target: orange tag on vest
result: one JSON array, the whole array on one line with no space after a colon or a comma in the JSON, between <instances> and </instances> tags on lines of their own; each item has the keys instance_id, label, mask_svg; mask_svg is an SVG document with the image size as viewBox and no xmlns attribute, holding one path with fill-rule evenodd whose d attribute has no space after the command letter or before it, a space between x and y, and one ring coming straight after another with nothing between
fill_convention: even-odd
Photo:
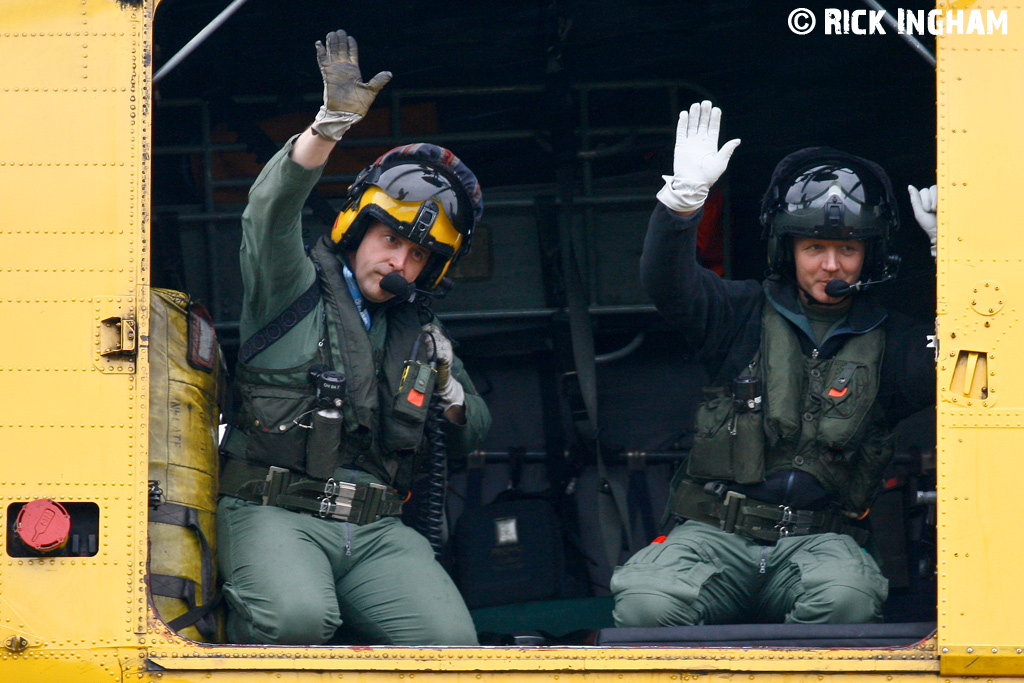
<instances>
[{"instance_id":1,"label":"orange tag on vest","mask_svg":"<svg viewBox=\"0 0 1024 683\"><path fill-rule=\"evenodd\" d=\"M844 396L848 390L848 387L844 387L842 390L838 390L834 387L829 389L828 396L838 398Z\"/></svg>"},{"instance_id":2,"label":"orange tag on vest","mask_svg":"<svg viewBox=\"0 0 1024 683\"><path fill-rule=\"evenodd\" d=\"M418 407L422 406L424 402L425 395L422 393L413 389L410 389L407 401Z\"/></svg>"}]
</instances>

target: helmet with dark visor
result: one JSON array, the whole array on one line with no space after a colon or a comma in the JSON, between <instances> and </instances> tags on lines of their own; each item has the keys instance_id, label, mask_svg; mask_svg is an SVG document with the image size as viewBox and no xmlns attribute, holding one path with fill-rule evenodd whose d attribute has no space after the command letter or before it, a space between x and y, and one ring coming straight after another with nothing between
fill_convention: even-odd
<instances>
[{"instance_id":1,"label":"helmet with dark visor","mask_svg":"<svg viewBox=\"0 0 1024 683\"><path fill-rule=\"evenodd\" d=\"M788 156L778 164L762 203L761 221L768 239L768 256L770 272L780 275L792 274L792 237L808 237L827 240L862 240L866 249L863 275L873 280L894 273L896 260L890 257L889 250L899 224L897 204L888 177L880 166L868 160L830 148L820 147L801 150Z\"/></svg>"},{"instance_id":2,"label":"helmet with dark visor","mask_svg":"<svg viewBox=\"0 0 1024 683\"><path fill-rule=\"evenodd\" d=\"M888 228L889 212L883 188L872 176L856 171L848 165L825 164L805 170L792 180L772 221L772 228L776 233L833 240L863 240L880 236Z\"/></svg>"}]
</instances>

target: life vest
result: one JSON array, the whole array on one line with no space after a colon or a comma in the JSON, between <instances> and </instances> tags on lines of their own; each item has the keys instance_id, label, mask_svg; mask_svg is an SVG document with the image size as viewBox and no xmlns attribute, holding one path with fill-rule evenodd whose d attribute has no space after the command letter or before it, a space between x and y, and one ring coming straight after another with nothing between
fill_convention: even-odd
<instances>
[{"instance_id":1,"label":"life vest","mask_svg":"<svg viewBox=\"0 0 1024 683\"><path fill-rule=\"evenodd\" d=\"M882 469L892 456L894 441L877 401L885 337L880 325L862 334L850 335L838 352L829 358L808 357L802 353L796 330L776 309L769 299L763 307L761 345L748 367L748 373L762 381L763 393L760 411L738 410L729 387L706 388L706 399L698 409L694 442L685 474L694 479L754 484L781 470L799 470L813 475L838 503L852 510L864 510Z\"/></svg>"},{"instance_id":2,"label":"life vest","mask_svg":"<svg viewBox=\"0 0 1024 683\"><path fill-rule=\"evenodd\" d=\"M362 469L390 487L408 491L416 468L436 373L429 373L418 405L409 402L401 384L409 356L425 322L416 307L401 301L377 308L368 333L346 285L340 260L325 237L312 250L310 256L317 269L325 320L323 339L310 360L288 369L276 370L240 363L237 372L237 388L241 403L236 422L236 435L225 440L227 455L255 464L283 467L318 480L330 478L338 467ZM323 418L316 408L315 387L309 372L316 366L325 366L343 373L346 379L346 396L339 419Z\"/></svg>"}]
</instances>

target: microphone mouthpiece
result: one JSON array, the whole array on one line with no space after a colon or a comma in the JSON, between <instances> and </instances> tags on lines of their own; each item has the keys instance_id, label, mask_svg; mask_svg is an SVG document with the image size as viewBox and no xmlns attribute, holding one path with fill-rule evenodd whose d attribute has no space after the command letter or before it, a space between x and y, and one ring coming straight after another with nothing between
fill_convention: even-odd
<instances>
[{"instance_id":1,"label":"microphone mouthpiece","mask_svg":"<svg viewBox=\"0 0 1024 683\"><path fill-rule=\"evenodd\" d=\"M840 298L855 290L859 289L858 285L852 285L842 280L836 279L828 282L825 287L825 294L831 298Z\"/></svg>"},{"instance_id":2,"label":"microphone mouthpiece","mask_svg":"<svg viewBox=\"0 0 1024 683\"><path fill-rule=\"evenodd\" d=\"M415 289L415 285L407 280L396 271L392 271L382 278L380 284L380 288L387 292L400 297L407 297L411 295Z\"/></svg>"}]
</instances>

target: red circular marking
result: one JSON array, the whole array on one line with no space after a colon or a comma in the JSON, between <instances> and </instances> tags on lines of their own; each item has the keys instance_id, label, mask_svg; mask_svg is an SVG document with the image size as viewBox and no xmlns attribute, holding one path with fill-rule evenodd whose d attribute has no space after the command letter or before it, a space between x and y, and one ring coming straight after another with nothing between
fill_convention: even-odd
<instances>
[{"instance_id":1,"label":"red circular marking","mask_svg":"<svg viewBox=\"0 0 1024 683\"><path fill-rule=\"evenodd\" d=\"M58 549L64 546L68 539L71 523L69 514L63 506L49 499L37 499L28 503L19 511L16 522L17 533L23 542L30 547L41 552L46 552Z\"/></svg>"}]
</instances>

